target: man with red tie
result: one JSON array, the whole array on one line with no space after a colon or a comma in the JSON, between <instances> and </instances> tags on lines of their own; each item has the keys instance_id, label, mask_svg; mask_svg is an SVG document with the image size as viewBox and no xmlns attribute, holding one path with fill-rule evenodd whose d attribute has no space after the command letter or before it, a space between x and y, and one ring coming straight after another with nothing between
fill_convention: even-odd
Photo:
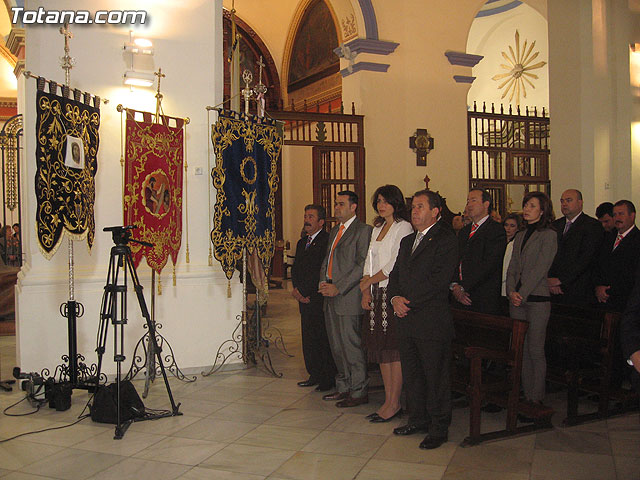
<instances>
[{"instance_id":1,"label":"man with red tie","mask_svg":"<svg viewBox=\"0 0 640 480\"><path fill-rule=\"evenodd\" d=\"M490 194L484 189L474 188L468 194L466 210L471 219L472 223L462 228L458 235L458 249L459 255L458 266L450 286L455 302L453 306L483 313L494 314L500 314L500 301L502 281L502 266L506 243L506 234L504 228L490 217L492 208Z\"/></svg>"},{"instance_id":2,"label":"man with red tie","mask_svg":"<svg viewBox=\"0 0 640 480\"><path fill-rule=\"evenodd\" d=\"M636 210L634 204L627 200L620 200L613 206L613 216L615 227L613 231L607 233L599 254L595 277L595 294L598 302L610 309L622 312L626 306L627 300L633 288L635 280L635 274L640 256L640 231L635 225Z\"/></svg>"},{"instance_id":3,"label":"man with red tie","mask_svg":"<svg viewBox=\"0 0 640 480\"><path fill-rule=\"evenodd\" d=\"M362 311L359 283L362 275L371 235L372 227L361 222L356 216L358 197L353 191L341 191L335 196L334 215L339 223L330 232L327 253L320 270L319 292L325 297L324 306L325 319L330 346L337 369L335 392L323 396L323 400L337 400L337 407L351 407L363 404L368 402L366 359L362 349L360 336Z\"/></svg>"}]
</instances>

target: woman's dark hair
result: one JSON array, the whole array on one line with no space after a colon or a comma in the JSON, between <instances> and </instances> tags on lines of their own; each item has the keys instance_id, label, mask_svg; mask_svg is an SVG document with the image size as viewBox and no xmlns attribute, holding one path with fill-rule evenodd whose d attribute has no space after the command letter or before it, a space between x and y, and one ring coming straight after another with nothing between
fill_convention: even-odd
<instances>
[{"instance_id":1,"label":"woman's dark hair","mask_svg":"<svg viewBox=\"0 0 640 480\"><path fill-rule=\"evenodd\" d=\"M502 223L503 227L505 225L506 221L512 219L516 222L518 231L522 229L523 221L522 217L520 214L516 213L509 213L505 218Z\"/></svg>"},{"instance_id":2,"label":"woman's dark hair","mask_svg":"<svg viewBox=\"0 0 640 480\"><path fill-rule=\"evenodd\" d=\"M554 219L553 208L551 200L546 193L537 191L529 192L525 195L522 204L523 208L527 202L533 198L538 199L542 213L540 220L538 221L536 229L539 230L549 228Z\"/></svg>"},{"instance_id":3,"label":"woman's dark hair","mask_svg":"<svg viewBox=\"0 0 640 480\"><path fill-rule=\"evenodd\" d=\"M372 205L374 210L378 213L377 206L377 202L378 196L382 196L388 204L392 206L394 210L393 216L395 221L404 220L409 220L409 211L407 207L405 199L401 190L396 185L385 185L378 188L374 193L372 197ZM385 219L378 215L374 220L374 226L378 227L384 224Z\"/></svg>"}]
</instances>

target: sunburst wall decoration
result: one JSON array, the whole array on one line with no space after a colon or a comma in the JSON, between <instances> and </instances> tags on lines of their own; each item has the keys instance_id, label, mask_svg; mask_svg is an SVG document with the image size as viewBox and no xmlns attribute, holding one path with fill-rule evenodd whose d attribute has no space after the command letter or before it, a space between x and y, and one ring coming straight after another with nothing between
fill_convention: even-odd
<instances>
[{"instance_id":1,"label":"sunburst wall decoration","mask_svg":"<svg viewBox=\"0 0 640 480\"><path fill-rule=\"evenodd\" d=\"M503 80L498 89L506 87L501 97L503 99L509 94L509 103L515 98L515 104L520 104L520 94L525 99L527 95L526 89L527 83L530 87L535 89L534 80L538 80L539 77L530 71L541 68L548 62L543 61L533 64L532 63L539 55L539 51L533 52L536 42L534 41L528 46L528 40L525 40L521 50L520 45L520 36L518 30L515 31L515 46L509 46L509 55L504 50L502 53L503 58L508 61L510 65L500 64L501 69L507 70L507 73L500 73L493 76L492 80L496 81Z\"/></svg>"}]
</instances>

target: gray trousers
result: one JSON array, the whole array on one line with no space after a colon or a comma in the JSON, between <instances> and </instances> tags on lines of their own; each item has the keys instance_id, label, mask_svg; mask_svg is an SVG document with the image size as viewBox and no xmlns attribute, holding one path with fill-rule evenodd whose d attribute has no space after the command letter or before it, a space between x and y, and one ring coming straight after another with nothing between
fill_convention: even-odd
<instances>
[{"instance_id":1,"label":"gray trousers","mask_svg":"<svg viewBox=\"0 0 640 480\"><path fill-rule=\"evenodd\" d=\"M550 314L551 302L523 302L520 307L510 306L510 314L513 319L525 320L529 322L529 327L525 336L521 380L526 399L534 402L543 401L545 394L546 362L545 349L546 329Z\"/></svg>"},{"instance_id":2,"label":"gray trousers","mask_svg":"<svg viewBox=\"0 0 640 480\"><path fill-rule=\"evenodd\" d=\"M365 356L361 346L361 315L338 315L334 310L333 302L329 301L325 303L325 321L330 347L338 372L336 376L336 390L342 393L350 393L353 398L359 398L366 395L369 380L367 376L367 366Z\"/></svg>"}]
</instances>

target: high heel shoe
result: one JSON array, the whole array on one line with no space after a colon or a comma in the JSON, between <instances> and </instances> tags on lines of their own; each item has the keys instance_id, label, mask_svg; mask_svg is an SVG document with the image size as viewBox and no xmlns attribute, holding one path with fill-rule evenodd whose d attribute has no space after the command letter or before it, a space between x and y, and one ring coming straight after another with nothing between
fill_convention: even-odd
<instances>
[{"instance_id":1,"label":"high heel shoe","mask_svg":"<svg viewBox=\"0 0 640 480\"><path fill-rule=\"evenodd\" d=\"M387 418L384 418L378 415L376 417L372 417L370 420L371 423L384 423L388 422L397 417L402 416L403 412L402 408L401 407L398 411L391 416Z\"/></svg>"}]
</instances>

